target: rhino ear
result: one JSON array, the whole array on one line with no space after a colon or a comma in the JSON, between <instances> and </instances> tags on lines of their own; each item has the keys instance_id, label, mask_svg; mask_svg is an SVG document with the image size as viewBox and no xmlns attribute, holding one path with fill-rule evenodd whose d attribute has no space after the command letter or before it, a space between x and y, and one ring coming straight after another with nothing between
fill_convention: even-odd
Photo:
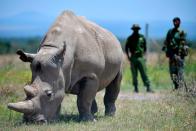
<instances>
[{"instance_id":1,"label":"rhino ear","mask_svg":"<svg viewBox=\"0 0 196 131\"><path fill-rule=\"evenodd\" d=\"M36 54L34 54L26 53L21 50L17 50L16 55L17 53L20 57L19 58L24 62L32 62Z\"/></svg>"}]
</instances>

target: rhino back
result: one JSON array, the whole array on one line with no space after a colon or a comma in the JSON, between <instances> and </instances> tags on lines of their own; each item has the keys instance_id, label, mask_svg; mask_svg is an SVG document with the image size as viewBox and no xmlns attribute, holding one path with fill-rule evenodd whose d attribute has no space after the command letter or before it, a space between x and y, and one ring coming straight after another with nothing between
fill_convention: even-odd
<instances>
[{"instance_id":1,"label":"rhino back","mask_svg":"<svg viewBox=\"0 0 196 131\"><path fill-rule=\"evenodd\" d=\"M123 58L123 54L122 49L120 45L120 43L113 34L105 29L94 23L90 21L89 21L83 17L79 17L79 19L83 25L90 33L96 44L98 45L99 49L96 50L100 51L102 55L103 53L103 61L99 60L100 56L97 58L99 61L104 63L104 68L100 76L100 90L105 87L114 79L117 74L121 69Z\"/></svg>"},{"instance_id":2,"label":"rhino back","mask_svg":"<svg viewBox=\"0 0 196 131\"><path fill-rule=\"evenodd\" d=\"M91 73L95 73L100 79L100 89L106 86L114 79L120 68L122 64L122 50L119 42L112 33L108 31L94 23L80 16L76 16L73 12L65 11L60 15L49 30L45 37L41 43L41 47L47 45L57 48L62 48L65 41L67 47L65 55L65 60L69 60L68 63L70 63L73 61L74 65L70 67L71 72L70 73L71 75L68 83L73 85L79 80L83 77Z\"/></svg>"}]
</instances>

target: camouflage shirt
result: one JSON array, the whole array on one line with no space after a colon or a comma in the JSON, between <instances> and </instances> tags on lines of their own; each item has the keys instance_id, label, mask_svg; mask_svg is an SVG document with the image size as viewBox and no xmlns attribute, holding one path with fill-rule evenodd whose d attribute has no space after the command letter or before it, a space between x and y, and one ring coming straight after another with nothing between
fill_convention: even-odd
<instances>
[{"instance_id":1,"label":"camouflage shirt","mask_svg":"<svg viewBox=\"0 0 196 131\"><path fill-rule=\"evenodd\" d=\"M170 29L167 34L166 39L164 43L166 53L167 57L172 58L175 56L173 55L177 55L181 57L182 58L184 58L188 53L186 47L187 47L186 38L185 32L183 30L172 28L174 29Z\"/></svg>"}]
</instances>

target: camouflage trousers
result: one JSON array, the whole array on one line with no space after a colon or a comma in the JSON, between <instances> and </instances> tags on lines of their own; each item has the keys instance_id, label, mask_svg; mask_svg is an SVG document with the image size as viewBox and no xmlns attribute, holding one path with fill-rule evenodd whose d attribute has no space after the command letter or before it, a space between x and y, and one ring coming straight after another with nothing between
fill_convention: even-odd
<instances>
[{"instance_id":1,"label":"camouflage trousers","mask_svg":"<svg viewBox=\"0 0 196 131\"><path fill-rule=\"evenodd\" d=\"M146 70L146 60L142 57L131 57L130 62L131 60L131 64L132 80L133 84L136 88L138 85L138 80L137 78L138 74L138 70L140 73L145 87L146 86L147 88L150 87L150 82L147 75Z\"/></svg>"},{"instance_id":2,"label":"camouflage trousers","mask_svg":"<svg viewBox=\"0 0 196 131\"><path fill-rule=\"evenodd\" d=\"M174 85L175 89L177 89L182 86L184 85L184 74L183 76L184 72L184 60L182 59L179 61L174 60L176 59L169 59L169 68L171 80L172 80Z\"/></svg>"}]
</instances>

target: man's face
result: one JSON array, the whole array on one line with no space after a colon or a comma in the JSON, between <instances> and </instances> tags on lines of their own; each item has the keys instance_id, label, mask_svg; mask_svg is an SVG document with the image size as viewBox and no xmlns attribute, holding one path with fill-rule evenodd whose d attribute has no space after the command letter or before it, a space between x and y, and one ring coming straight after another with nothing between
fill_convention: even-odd
<instances>
[{"instance_id":1,"label":"man's face","mask_svg":"<svg viewBox=\"0 0 196 131\"><path fill-rule=\"evenodd\" d=\"M179 20L175 20L173 23L175 28L178 28L180 25L180 21Z\"/></svg>"},{"instance_id":2,"label":"man's face","mask_svg":"<svg viewBox=\"0 0 196 131\"><path fill-rule=\"evenodd\" d=\"M139 33L139 29L135 29L132 31L136 34Z\"/></svg>"}]
</instances>

